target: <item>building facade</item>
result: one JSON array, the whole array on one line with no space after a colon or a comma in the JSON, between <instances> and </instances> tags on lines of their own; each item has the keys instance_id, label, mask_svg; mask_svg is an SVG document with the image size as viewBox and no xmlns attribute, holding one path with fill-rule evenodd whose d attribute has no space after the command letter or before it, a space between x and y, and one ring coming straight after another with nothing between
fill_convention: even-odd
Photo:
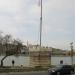
<instances>
[{"instance_id":1,"label":"building facade","mask_svg":"<svg viewBox=\"0 0 75 75\"><path fill-rule=\"evenodd\" d=\"M51 59L51 48L43 47L42 46L41 51L39 45L38 46L34 45L36 46L30 46L29 49L30 62L30 66L34 67L39 66L45 67L50 66L51 62L50 63Z\"/></svg>"}]
</instances>

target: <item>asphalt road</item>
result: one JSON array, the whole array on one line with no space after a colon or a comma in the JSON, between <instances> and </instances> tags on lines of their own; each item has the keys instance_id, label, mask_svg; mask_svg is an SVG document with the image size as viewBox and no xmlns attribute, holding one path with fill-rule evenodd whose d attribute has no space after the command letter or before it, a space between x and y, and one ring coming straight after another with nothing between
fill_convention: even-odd
<instances>
[{"instance_id":1,"label":"asphalt road","mask_svg":"<svg viewBox=\"0 0 75 75\"><path fill-rule=\"evenodd\" d=\"M10 73L0 73L0 75L49 75L47 71L37 71L39 72L35 71L37 72L24 72L12 73L14 72ZM73 74L71 75L75 75L75 74Z\"/></svg>"},{"instance_id":2,"label":"asphalt road","mask_svg":"<svg viewBox=\"0 0 75 75\"><path fill-rule=\"evenodd\" d=\"M12 73L14 72L8 73L1 73L0 75L49 75L47 71L33 71L31 72L22 72Z\"/></svg>"}]
</instances>

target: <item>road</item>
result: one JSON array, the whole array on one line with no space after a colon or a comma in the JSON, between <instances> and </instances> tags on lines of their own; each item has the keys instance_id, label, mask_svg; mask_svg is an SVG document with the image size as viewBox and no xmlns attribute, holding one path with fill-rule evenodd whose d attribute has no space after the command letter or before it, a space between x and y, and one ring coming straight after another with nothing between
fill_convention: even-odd
<instances>
[{"instance_id":1,"label":"road","mask_svg":"<svg viewBox=\"0 0 75 75\"><path fill-rule=\"evenodd\" d=\"M0 75L49 75L47 71L38 71L40 72L34 71L36 72L24 72L12 73L14 72L10 73L0 73ZM75 75L74 73L73 75Z\"/></svg>"}]
</instances>

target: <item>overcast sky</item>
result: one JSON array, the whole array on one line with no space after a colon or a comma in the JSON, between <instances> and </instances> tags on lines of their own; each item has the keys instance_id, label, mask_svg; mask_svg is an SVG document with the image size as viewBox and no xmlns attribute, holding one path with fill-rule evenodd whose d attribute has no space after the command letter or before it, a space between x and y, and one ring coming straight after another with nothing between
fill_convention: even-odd
<instances>
[{"instance_id":1,"label":"overcast sky","mask_svg":"<svg viewBox=\"0 0 75 75\"><path fill-rule=\"evenodd\" d=\"M11 34L13 37L20 38L25 44L28 39L29 43L34 44L40 43L39 42L39 32L40 16L40 8L38 2L39 4L39 0L0 0L0 30L7 34ZM43 31L42 38L42 45L44 45L58 48L65 49L70 49L70 42L74 42L75 44L75 0L43 0L43 28L42 33Z\"/></svg>"}]
</instances>

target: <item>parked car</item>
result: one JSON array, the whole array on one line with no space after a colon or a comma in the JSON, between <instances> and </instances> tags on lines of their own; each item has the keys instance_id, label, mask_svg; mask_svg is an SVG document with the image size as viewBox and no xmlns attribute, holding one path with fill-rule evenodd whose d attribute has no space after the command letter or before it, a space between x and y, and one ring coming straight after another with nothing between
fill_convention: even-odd
<instances>
[{"instance_id":1,"label":"parked car","mask_svg":"<svg viewBox=\"0 0 75 75\"><path fill-rule=\"evenodd\" d=\"M56 68L48 69L49 75L59 75L72 74L74 71L74 67L73 67L70 65L57 65L59 66L54 67Z\"/></svg>"}]
</instances>

